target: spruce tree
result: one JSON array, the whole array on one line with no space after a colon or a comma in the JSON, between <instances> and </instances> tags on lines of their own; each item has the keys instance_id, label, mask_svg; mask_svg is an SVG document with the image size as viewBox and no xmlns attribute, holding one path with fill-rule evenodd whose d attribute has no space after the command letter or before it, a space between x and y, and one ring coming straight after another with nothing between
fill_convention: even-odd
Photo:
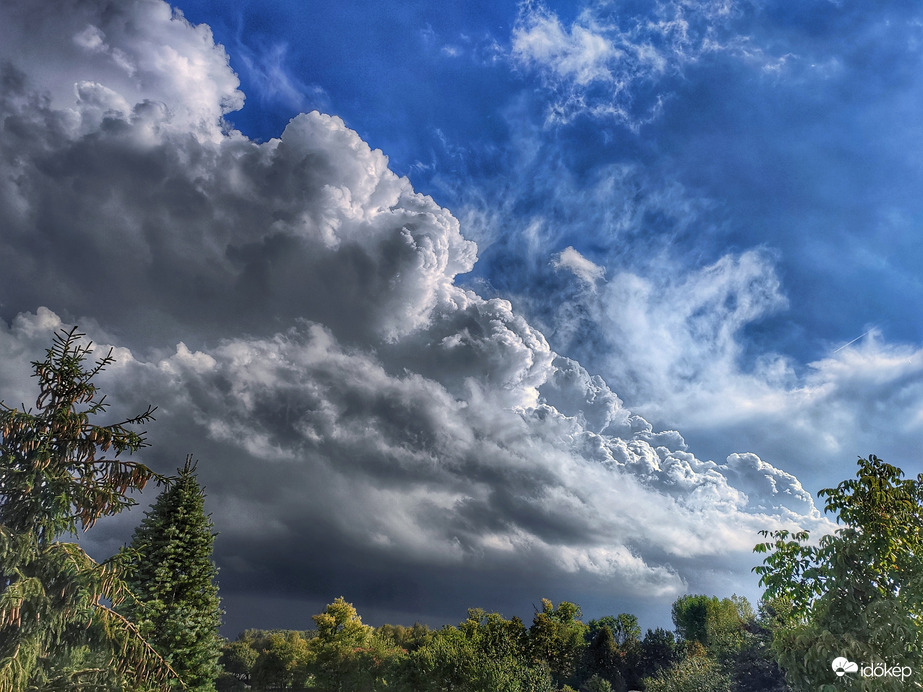
<instances>
[{"instance_id":1,"label":"spruce tree","mask_svg":"<svg viewBox=\"0 0 923 692\"><path fill-rule=\"evenodd\" d=\"M212 560L214 537L213 524L204 510L205 495L197 480L193 460L189 456L179 474L159 496L134 533L127 555L134 566L127 583L138 600L123 607L123 612L137 625L140 631L167 660L182 678L189 690L213 691L220 669L218 662L222 642L218 633L222 614L216 581L217 568Z\"/></svg>"},{"instance_id":2,"label":"spruce tree","mask_svg":"<svg viewBox=\"0 0 923 692\"><path fill-rule=\"evenodd\" d=\"M98 519L116 514L135 502L128 494L162 478L140 463L119 458L145 446L144 434L130 429L151 420L153 408L119 423L100 426L93 421L108 408L92 379L113 361L111 352L89 367L84 363L93 349L75 328L57 333L43 361L32 362L40 391L34 409L16 409L0 404L0 691L47 690L107 690L168 688L174 673L132 624L106 603L117 606L127 595L120 560L97 563L77 544L60 540L61 536L92 527Z\"/></svg>"}]
</instances>

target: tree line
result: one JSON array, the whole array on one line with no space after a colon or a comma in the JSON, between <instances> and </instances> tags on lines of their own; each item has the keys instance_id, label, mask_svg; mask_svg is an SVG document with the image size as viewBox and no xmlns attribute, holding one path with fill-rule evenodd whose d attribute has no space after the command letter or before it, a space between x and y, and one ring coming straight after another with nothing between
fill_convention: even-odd
<instances>
[{"instance_id":1,"label":"tree line","mask_svg":"<svg viewBox=\"0 0 923 692\"><path fill-rule=\"evenodd\" d=\"M220 687L226 689L390 690L436 692L446 690L548 692L649 690L653 692L669 690L785 690L783 675L768 652L769 632L759 623L746 599L690 596L678 598L672 609L677 633L658 628L642 634L636 616L625 613L582 622L577 604L543 599L528 628L520 619L472 608L460 625L433 629L418 623L410 627L385 625L376 629L364 624L353 606L340 597L314 618L315 628L305 631L244 631L235 641L224 644L221 661L225 671Z\"/></svg>"},{"instance_id":2,"label":"tree line","mask_svg":"<svg viewBox=\"0 0 923 692\"><path fill-rule=\"evenodd\" d=\"M673 603L674 630L641 630L635 615L626 613L584 621L578 604L542 600L530 623L474 608L458 626L367 626L344 597L337 598L303 631L246 630L231 642L218 637L222 614L212 553L215 534L192 456L170 477L127 458L147 445L144 433L135 430L152 420L155 408L106 426L95 422L108 406L92 379L113 361L111 352L89 364L92 347L75 328L56 333L44 359L32 364L39 391L34 408L0 408L0 692L43 690L253 690L543 692L756 692L921 689L923 674L923 474L911 480L873 455L859 460L856 476L818 494L841 527L816 541L804 531L765 531L755 550L764 560L755 569L766 592L755 610L744 598L684 594ZM152 483L161 489L127 546L99 564L68 538L135 504L132 495Z\"/></svg>"}]
</instances>

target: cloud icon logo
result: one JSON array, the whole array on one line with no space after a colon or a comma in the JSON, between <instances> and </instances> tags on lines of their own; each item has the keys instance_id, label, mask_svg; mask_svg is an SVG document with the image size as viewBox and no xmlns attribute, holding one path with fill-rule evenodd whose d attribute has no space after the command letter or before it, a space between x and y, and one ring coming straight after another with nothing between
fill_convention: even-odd
<instances>
[{"instance_id":1,"label":"cloud icon logo","mask_svg":"<svg viewBox=\"0 0 923 692\"><path fill-rule=\"evenodd\" d=\"M836 657L832 663L832 668L838 677L842 677L846 673L854 673L858 671L858 664L854 662L850 662L846 657Z\"/></svg>"}]
</instances>

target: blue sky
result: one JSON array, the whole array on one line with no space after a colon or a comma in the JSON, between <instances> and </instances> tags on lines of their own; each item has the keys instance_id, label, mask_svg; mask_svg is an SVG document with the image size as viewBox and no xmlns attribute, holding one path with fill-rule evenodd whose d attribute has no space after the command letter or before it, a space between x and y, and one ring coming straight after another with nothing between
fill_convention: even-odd
<instances>
[{"instance_id":1,"label":"blue sky","mask_svg":"<svg viewBox=\"0 0 923 692\"><path fill-rule=\"evenodd\" d=\"M720 433L689 429L682 412L633 388L632 375L613 364L621 349L604 319L589 317L564 324L558 313L560 293L581 289L554 267L554 256L569 246L604 270L604 278L631 271L658 286L677 283L724 258L755 251L762 265L750 280L774 276L775 292L742 321L734 335L734 370L750 374L762 358L783 358L798 383L810 365L858 337L877 335L885 342L914 345L921 341L921 243L915 229L923 211L920 196L920 15L913 2L857 7L827 1L798 4L713 2L400 4L244 3L188 2L181 7L191 21L208 23L228 51L249 101L230 121L253 138L274 138L295 113L315 108L338 115L365 140L388 155L392 169L469 223L464 232L479 244L479 262L459 283L506 298L542 326L553 347L603 375L624 400L662 426L677 427L719 459L740 445ZM810 463L792 461L813 483L834 479ZM873 450L844 450L844 468L853 456Z\"/></svg>"},{"instance_id":2,"label":"blue sky","mask_svg":"<svg viewBox=\"0 0 923 692\"><path fill-rule=\"evenodd\" d=\"M405 3L227 2L128 0L114 9L101 0L36 5L17 1L0 8L0 224L1 399L29 401L27 367L58 326L76 324L121 358L106 382L118 407L160 406L144 461L166 472L194 452L221 538L216 545L230 634L246 627L305 627L324 604L343 594L371 622L456 622L473 605L524 616L540 597L578 601L589 616L635 611L645 626L669 625L669 606L680 593L760 595L751 570L759 528L830 529L812 497L853 474L855 458L872 453L916 475L923 424L921 129L923 14L916 4L752 1ZM101 557L130 537L138 511L100 525L83 540Z\"/></svg>"}]
</instances>

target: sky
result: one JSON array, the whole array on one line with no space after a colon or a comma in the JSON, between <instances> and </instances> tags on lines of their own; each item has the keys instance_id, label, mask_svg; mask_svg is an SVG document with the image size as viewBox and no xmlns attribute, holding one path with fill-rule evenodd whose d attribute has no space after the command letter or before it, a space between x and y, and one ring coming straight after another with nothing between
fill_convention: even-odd
<instances>
[{"instance_id":1,"label":"sky","mask_svg":"<svg viewBox=\"0 0 923 692\"><path fill-rule=\"evenodd\" d=\"M215 548L228 637L247 627L308 629L311 615L342 594L370 623L458 623L473 606L529 619L541 597L578 602L587 618L632 611L645 627L670 626L670 604L683 593L759 598L752 549L762 529L805 528L818 535L833 528L816 493L854 475L856 458L873 453L913 475L923 472L922 196L923 10L916 2L665 0L658 2L370 2L151 0L17 0L0 4L0 396L12 405L34 400L29 362L41 356L55 330L75 325L118 359L100 378L115 419L158 406L140 460L167 474L193 453L217 533ZM149 490L135 510L99 523L80 540L99 559L126 543L153 494Z\"/></svg>"}]
</instances>

